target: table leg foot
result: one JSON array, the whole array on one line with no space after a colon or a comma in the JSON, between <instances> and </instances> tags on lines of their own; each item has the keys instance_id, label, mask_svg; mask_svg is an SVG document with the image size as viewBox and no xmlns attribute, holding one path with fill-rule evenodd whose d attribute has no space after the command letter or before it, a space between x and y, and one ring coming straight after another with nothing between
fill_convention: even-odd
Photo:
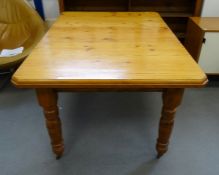
<instances>
[{"instance_id":1,"label":"table leg foot","mask_svg":"<svg viewBox=\"0 0 219 175\"><path fill-rule=\"evenodd\" d=\"M159 159L161 158L163 154L159 153L158 153L156 158Z\"/></svg>"},{"instance_id":2,"label":"table leg foot","mask_svg":"<svg viewBox=\"0 0 219 175\"><path fill-rule=\"evenodd\" d=\"M57 154L56 159L57 160L61 159L62 156L60 155L59 157Z\"/></svg>"},{"instance_id":3,"label":"table leg foot","mask_svg":"<svg viewBox=\"0 0 219 175\"><path fill-rule=\"evenodd\" d=\"M38 99L40 105L43 109L45 118L46 124L51 141L53 151L56 155L59 159L62 155L64 151L64 146L62 137L61 122L59 117L59 113L57 105L57 94L54 90L50 89L37 89L36 91Z\"/></svg>"},{"instance_id":4,"label":"table leg foot","mask_svg":"<svg viewBox=\"0 0 219 175\"><path fill-rule=\"evenodd\" d=\"M62 156L64 152L64 146L63 141L59 146L58 144L56 145L52 144L52 148L54 153L55 153L56 157L56 159L60 159Z\"/></svg>"},{"instance_id":5,"label":"table leg foot","mask_svg":"<svg viewBox=\"0 0 219 175\"><path fill-rule=\"evenodd\" d=\"M167 152L168 148L169 140L172 130L174 123L174 117L176 112L176 108L180 105L183 95L184 89L165 89L163 92L163 104L161 117L159 127L159 135L157 141L156 149L158 153L157 156L157 158L159 158L165 154Z\"/></svg>"},{"instance_id":6,"label":"table leg foot","mask_svg":"<svg viewBox=\"0 0 219 175\"><path fill-rule=\"evenodd\" d=\"M156 148L157 150L157 158L159 159L160 158L167 152L168 148L168 142L167 144L163 144L158 141L157 142Z\"/></svg>"}]
</instances>

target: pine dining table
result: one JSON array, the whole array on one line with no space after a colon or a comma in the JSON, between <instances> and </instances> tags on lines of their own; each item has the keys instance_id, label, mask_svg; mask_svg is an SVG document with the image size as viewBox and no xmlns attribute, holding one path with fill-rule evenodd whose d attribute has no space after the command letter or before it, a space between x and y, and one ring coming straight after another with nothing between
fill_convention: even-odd
<instances>
[{"instance_id":1,"label":"pine dining table","mask_svg":"<svg viewBox=\"0 0 219 175\"><path fill-rule=\"evenodd\" d=\"M32 52L29 56L16 71L12 78L13 84L19 88L28 88L35 89L38 101L44 112L46 124L51 141L52 148L57 158L62 157L64 150L64 143L62 135L61 122L57 105L58 97L58 93L63 91L70 92L90 91L88 92L99 91L158 91L162 92L162 96L163 106L161 110L161 116L158 131L158 137L156 147L158 158L167 152L170 137L174 123L174 117L176 112L176 108L180 105L185 88L199 88L204 87L208 80L205 74L199 66L189 54L158 13L154 12L63 12Z\"/></svg>"}]
</instances>

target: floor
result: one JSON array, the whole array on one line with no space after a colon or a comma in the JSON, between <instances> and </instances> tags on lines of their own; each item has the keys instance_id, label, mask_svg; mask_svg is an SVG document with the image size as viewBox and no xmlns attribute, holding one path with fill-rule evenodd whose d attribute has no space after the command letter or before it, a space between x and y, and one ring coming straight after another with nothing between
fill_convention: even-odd
<instances>
[{"instance_id":1,"label":"floor","mask_svg":"<svg viewBox=\"0 0 219 175\"><path fill-rule=\"evenodd\" d=\"M158 160L156 158L155 146L157 134L158 123L160 115L161 103L160 93L61 93L59 104L66 147L64 156L60 160L56 160L51 151L47 133L44 124L44 119L40 107L38 106L34 91L26 89L17 89L10 85L1 90L0 95L0 175L58 175L62 174L67 175L219 175L219 86L217 84L203 89L188 89L185 93L184 100L178 111L168 153Z\"/></svg>"}]
</instances>

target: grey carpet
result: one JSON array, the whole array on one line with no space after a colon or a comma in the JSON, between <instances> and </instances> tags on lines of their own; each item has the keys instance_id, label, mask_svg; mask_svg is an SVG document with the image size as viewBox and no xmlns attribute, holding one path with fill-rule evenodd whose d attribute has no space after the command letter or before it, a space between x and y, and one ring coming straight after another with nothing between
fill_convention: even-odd
<instances>
[{"instance_id":1,"label":"grey carpet","mask_svg":"<svg viewBox=\"0 0 219 175\"><path fill-rule=\"evenodd\" d=\"M44 119L40 108L37 103L34 91L26 89L17 89L11 86L7 86L4 90L0 92L0 175L58 175L62 174L67 175L191 175L219 175L219 169L219 90L218 86L210 87L202 89L188 89L185 94L183 102L177 113L174 131L171 140L168 153L163 156L160 160L156 159L155 143L156 143L158 123L160 115L161 103L160 93L61 93L59 103L65 142L65 153L63 157L57 161L51 151L47 133L44 124Z\"/></svg>"}]
</instances>

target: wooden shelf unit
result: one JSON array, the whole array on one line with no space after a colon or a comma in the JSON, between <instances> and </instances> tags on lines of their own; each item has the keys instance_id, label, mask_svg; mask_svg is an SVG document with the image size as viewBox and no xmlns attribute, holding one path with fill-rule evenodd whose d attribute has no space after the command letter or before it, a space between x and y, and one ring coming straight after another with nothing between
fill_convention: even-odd
<instances>
[{"instance_id":1,"label":"wooden shelf unit","mask_svg":"<svg viewBox=\"0 0 219 175\"><path fill-rule=\"evenodd\" d=\"M219 75L219 52L218 48L219 36L219 17L191 17L189 20L188 25L185 42L185 46L189 52L193 57L199 64L202 67L206 74L211 75Z\"/></svg>"},{"instance_id":2,"label":"wooden shelf unit","mask_svg":"<svg viewBox=\"0 0 219 175\"><path fill-rule=\"evenodd\" d=\"M154 11L159 12L165 21L169 26L174 33L178 36L181 41L184 41L187 25L188 17L195 16L200 16L201 11L203 2L203 0L59 0L60 4L60 10L63 11Z\"/></svg>"}]
</instances>

